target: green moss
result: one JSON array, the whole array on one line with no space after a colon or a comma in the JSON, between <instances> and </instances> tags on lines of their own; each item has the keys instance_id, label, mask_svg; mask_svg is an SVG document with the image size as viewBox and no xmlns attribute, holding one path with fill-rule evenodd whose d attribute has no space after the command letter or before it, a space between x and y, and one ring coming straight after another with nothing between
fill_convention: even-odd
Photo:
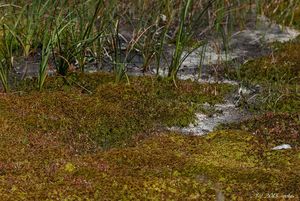
<instances>
[{"instance_id":1,"label":"green moss","mask_svg":"<svg viewBox=\"0 0 300 201\"><path fill-rule=\"evenodd\" d=\"M292 113L300 111L300 95L299 91L300 71L300 61L299 57L300 43L300 37L290 42L284 43L278 43L273 45L274 53L271 55L247 62L247 63L241 66L240 72L240 76L237 76L237 72L231 72L231 78L238 79L246 85L260 85L262 89L260 94L257 97L257 109L265 111L282 112L288 112Z\"/></svg>"},{"instance_id":2,"label":"green moss","mask_svg":"<svg viewBox=\"0 0 300 201\"><path fill-rule=\"evenodd\" d=\"M229 130L218 131L203 137L179 135L174 133L163 133L156 131L163 125L185 125L192 121L195 110L199 109L199 104L206 102L213 104L222 101L223 97L232 88L226 85L202 85L187 81L178 81L178 89L165 80L157 80L150 77L131 79L131 85L113 84L105 73L83 76L76 75L58 88L50 79L45 90L41 92L24 87L23 93L2 95L0 99L1 112L0 117L0 197L6 200L132 200L215 200L217 195L223 194L228 200L257 200L257 195L266 195L271 192L282 196L290 194L297 200L299 196L300 161L298 149L276 152L265 146L258 146L260 139L247 131ZM295 124L286 124L287 128Z\"/></svg>"},{"instance_id":3,"label":"green moss","mask_svg":"<svg viewBox=\"0 0 300 201\"><path fill-rule=\"evenodd\" d=\"M284 43L277 43L273 45L273 51L274 51L271 55L250 61L245 64L241 66L240 73L241 79L245 81L258 83L260 84L273 83L292 84L299 83L300 69L299 49L300 47L300 36L294 40L290 42Z\"/></svg>"},{"instance_id":4,"label":"green moss","mask_svg":"<svg viewBox=\"0 0 300 201\"><path fill-rule=\"evenodd\" d=\"M295 199L299 198L299 152L293 150L281 152L276 152L264 149L264 153L267 157L263 160L253 144L255 139L253 135L246 132L234 131L218 131L203 138L179 135L171 133L155 134L143 140L135 140L131 147L115 148L104 152L98 151L92 154L84 154L78 155L71 151L68 145L48 143L48 152L35 152L36 147L27 147L26 154L31 159L26 162L20 158L13 162L5 162L0 165L3 171L0 182L0 196L9 199L64 199L71 200L75 199L110 200L146 199L161 200L183 200L187 199L196 200L215 200L216 194L222 192L228 199L251 200L256 200L257 194L278 193L282 196L291 194ZM10 156L14 155L17 150L13 147L9 151ZM56 152L56 158L51 157ZM63 151L58 152L57 148Z\"/></svg>"},{"instance_id":5,"label":"green moss","mask_svg":"<svg viewBox=\"0 0 300 201\"><path fill-rule=\"evenodd\" d=\"M295 114L281 113L269 113L260 115L248 120L238 123L233 123L228 125L222 128L239 129L250 132L254 133L259 143L255 145L262 149L266 147L270 149L281 144L289 144L298 149L300 148L300 114L294 113Z\"/></svg>"},{"instance_id":6,"label":"green moss","mask_svg":"<svg viewBox=\"0 0 300 201\"><path fill-rule=\"evenodd\" d=\"M129 142L131 137L139 133L143 133L161 126L185 126L194 121L194 112L199 109L201 103L208 102L212 104L222 102L224 96L233 88L228 85L203 85L187 81L178 81L178 88L175 88L173 84L163 79L156 79L152 77L136 78L131 78L131 85L119 84L113 84L114 78L111 74L101 73L89 75L79 74L73 74L66 78L55 77L48 80L44 91L41 92L32 87L32 81L26 81L20 85L18 90L23 92L20 94L12 94L1 100L0 103L15 121L20 122L21 126L28 132L39 132L43 133L56 132L61 133L60 138L66 142L70 143L75 149L89 151L99 148L105 149L116 146L121 146Z\"/></svg>"}]
</instances>

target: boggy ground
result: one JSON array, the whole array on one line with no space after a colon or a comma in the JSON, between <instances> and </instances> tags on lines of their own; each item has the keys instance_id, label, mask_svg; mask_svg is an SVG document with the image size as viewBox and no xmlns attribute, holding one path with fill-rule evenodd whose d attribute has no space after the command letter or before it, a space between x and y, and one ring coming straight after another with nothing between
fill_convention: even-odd
<instances>
[{"instance_id":1,"label":"boggy ground","mask_svg":"<svg viewBox=\"0 0 300 201\"><path fill-rule=\"evenodd\" d=\"M44 90L40 92L33 88L32 80L20 85L16 93L2 94L0 98L0 137L0 195L2 200L213 200L226 198L232 200L263 200L273 197L279 200L286 199L299 200L300 184L299 119L299 110L292 112L286 111L283 117L276 113L269 113L269 116L251 120L216 131L203 137L189 136L166 131L163 126L185 126L194 120L194 111L203 110L200 105L206 102L213 104L222 102L227 94L234 90L232 86L222 84L199 84L189 81L178 81L176 89L168 80L149 77L130 78L131 84L114 84L114 75L98 73L89 75L74 74L66 78L49 78ZM294 149L278 151L270 150L278 142L291 144ZM279 122L274 129L273 122ZM291 134L286 137L285 133Z\"/></svg>"},{"instance_id":2,"label":"boggy ground","mask_svg":"<svg viewBox=\"0 0 300 201\"><path fill-rule=\"evenodd\" d=\"M15 92L0 95L0 196L2 200L224 200L299 200L300 194L300 141L299 56L299 38L289 43L273 45L276 50L272 55L251 61L243 65L239 71L227 72L230 77L239 80L246 85L260 84L260 94L257 95L255 105L249 102L248 97L244 97L244 106L256 112L256 116L246 121L229 125L224 125L214 132L202 137L184 135L164 130L166 126L186 126L194 120L194 112L206 110L200 106L206 102L213 104L220 103L235 87L223 84L199 84L189 81L178 81L177 88L165 78L141 77L130 78L130 86L125 83L114 84L114 75L101 73L87 75L73 74L66 77L49 78L43 91L38 91L33 87L37 80L29 80L19 85ZM292 145L292 149L275 151L273 147L284 143Z\"/></svg>"}]
</instances>

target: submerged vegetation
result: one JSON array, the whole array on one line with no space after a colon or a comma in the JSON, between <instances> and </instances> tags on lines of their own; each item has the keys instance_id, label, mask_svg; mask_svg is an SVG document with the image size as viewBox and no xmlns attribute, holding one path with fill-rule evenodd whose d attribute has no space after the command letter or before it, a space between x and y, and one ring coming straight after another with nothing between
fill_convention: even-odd
<instances>
[{"instance_id":1,"label":"submerged vegetation","mask_svg":"<svg viewBox=\"0 0 300 201\"><path fill-rule=\"evenodd\" d=\"M245 26L248 13L264 14L282 24L299 28L300 1L238 0L231 1L217 0L194 1L190 0L108 0L91 0L87 1L59 0L38 1L2 0L0 4L0 160L0 196L2 200L221 200L264 200L269 199L300 200L300 96L299 88L300 78L300 37L286 43L275 43L270 46L271 54L242 63L238 69L226 63L221 76L236 81L237 85L221 83L200 83L189 80L177 80L177 74L186 58L196 49L207 44L210 38L221 38L225 52L229 51L228 42L233 31L239 30ZM168 128L175 126L184 127L195 124L196 112L201 112L213 116L219 112L207 107L229 101L238 90L240 109L251 113L252 117L242 121L221 126L216 130L204 136L185 135L172 132ZM244 87L257 87L258 93L247 95L240 91ZM135 67L145 75L131 77L128 72ZM287 144L292 147L287 150L274 150L275 146ZM165 78L159 74L164 67L168 70ZM142 58L141 65L135 66L137 57ZM156 76L146 74L151 70L156 71ZM102 72L89 73L95 67Z\"/></svg>"}]
</instances>

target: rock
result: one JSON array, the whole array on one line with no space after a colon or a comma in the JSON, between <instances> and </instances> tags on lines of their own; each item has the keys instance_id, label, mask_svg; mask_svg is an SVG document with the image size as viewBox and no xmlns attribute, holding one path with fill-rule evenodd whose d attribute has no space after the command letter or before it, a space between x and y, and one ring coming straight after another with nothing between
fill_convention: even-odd
<instances>
[{"instance_id":1,"label":"rock","mask_svg":"<svg viewBox=\"0 0 300 201\"><path fill-rule=\"evenodd\" d=\"M274 150L278 150L291 149L292 148L291 145L287 144L284 144L277 146L271 149Z\"/></svg>"}]
</instances>

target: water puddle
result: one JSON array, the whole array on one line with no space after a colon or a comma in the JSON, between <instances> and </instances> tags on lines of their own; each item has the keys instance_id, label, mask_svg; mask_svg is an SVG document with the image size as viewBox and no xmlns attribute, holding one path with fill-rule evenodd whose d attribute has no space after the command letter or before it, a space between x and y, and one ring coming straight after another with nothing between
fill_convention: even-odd
<instances>
[{"instance_id":1,"label":"water puddle","mask_svg":"<svg viewBox=\"0 0 300 201\"><path fill-rule=\"evenodd\" d=\"M193 52L184 60L178 73L179 79L190 79L201 82L212 83L221 81L216 79L211 72L215 71L216 65L221 65L227 61L237 61L238 64L250 59L263 56L269 54L270 50L268 44L275 42L285 42L296 38L300 34L297 30L279 25L272 22L264 16L257 16L259 17L254 17L244 30L234 32L228 39L227 50L226 52L225 50L223 41L218 37L207 42L207 44L200 47ZM32 61L16 61L15 70L17 75L22 75L26 74L26 77L36 77L38 73L40 55ZM145 74L141 70L141 66L143 65L143 60L140 55L133 53L131 61L127 65L127 70L128 74L140 76ZM101 71L112 71L112 65L109 63L102 65L98 63L89 63L86 67L86 71L91 73ZM168 68L160 68L158 74L162 76L167 76ZM147 74L153 75L157 74L156 70L156 66L151 66L149 71L145 73ZM166 48L166 54L171 58L173 47ZM235 82L221 78L223 79L220 80L225 83L236 84ZM55 69L49 69L49 74L55 73ZM167 61L163 61L162 66L168 66Z\"/></svg>"},{"instance_id":2,"label":"water puddle","mask_svg":"<svg viewBox=\"0 0 300 201\"><path fill-rule=\"evenodd\" d=\"M220 47L222 43L216 45L211 42L207 45L198 49L190 55L183 63L182 68L188 69L199 68L199 65L206 66L214 64L219 64L223 62L235 59L239 59L241 61L265 55L268 53L267 48L267 44L275 42L286 42L296 38L300 34L299 31L273 23L269 19L264 16L259 16L256 25L245 30L234 33L230 39L229 46L230 51L228 52L212 47ZM196 122L184 128L172 127L170 130L181 132L185 134L202 135L206 134L212 131L221 124L241 121L251 117L251 113L236 106L234 102L227 100L226 103L213 106L206 105L207 109L212 109L216 111L213 115L208 115L201 113L196 113ZM203 74L189 73L189 70L179 72L178 78L184 80L189 79L197 81L201 83L225 83L234 85L238 85L237 82L225 79L217 80L215 78L207 76L205 70ZM239 97L240 93L247 93L251 90L241 86L236 94L232 94L232 97ZM256 96L252 93L252 97ZM165 72L160 73L164 74Z\"/></svg>"},{"instance_id":3,"label":"water puddle","mask_svg":"<svg viewBox=\"0 0 300 201\"><path fill-rule=\"evenodd\" d=\"M219 39L213 40L215 41L210 41L205 45L199 48L195 51L189 55L182 65L183 68L187 68L196 67L200 65L208 65L219 64L225 61L230 61L234 59L242 60L246 60L252 58L263 56L269 53L268 48L268 44L276 42L286 42L294 39L299 36L300 32L294 29L288 27L284 27L275 23L271 22L267 17L263 16L258 16L256 20L255 25L250 25L244 30L238 31L232 34L228 42L228 49L229 50L225 51L223 41Z\"/></svg>"},{"instance_id":4,"label":"water puddle","mask_svg":"<svg viewBox=\"0 0 300 201\"><path fill-rule=\"evenodd\" d=\"M183 128L175 127L170 128L170 130L174 131L178 131L184 133L184 134L203 135L208 133L214 130L218 125L226 123L230 123L240 121L245 119L251 116L251 114L245 110L242 109L237 107L233 104L229 102L222 104L217 104L213 106L207 105L209 104L203 105L208 109L212 109L215 111L213 115L208 115L201 113L196 113L196 119L195 123Z\"/></svg>"}]
</instances>

